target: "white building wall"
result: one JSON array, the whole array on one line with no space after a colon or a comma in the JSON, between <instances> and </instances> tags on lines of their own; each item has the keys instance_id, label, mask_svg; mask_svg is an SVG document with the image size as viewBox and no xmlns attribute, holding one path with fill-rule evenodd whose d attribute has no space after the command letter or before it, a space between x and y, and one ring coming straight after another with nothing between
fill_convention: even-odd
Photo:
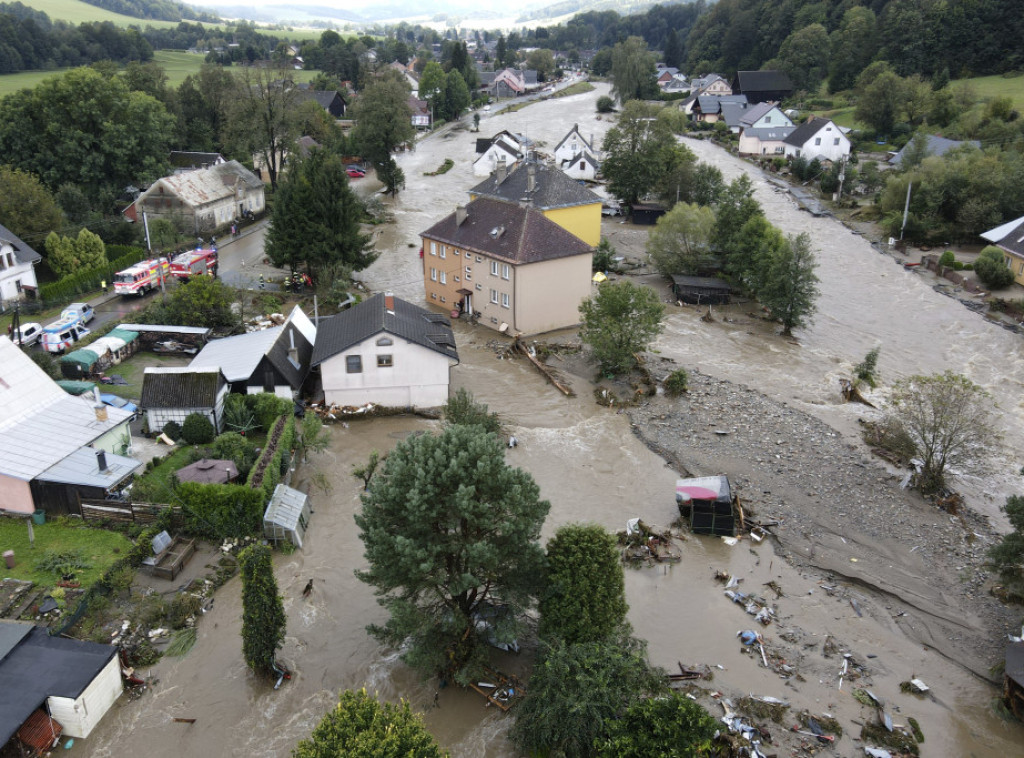
<instances>
[{"instance_id":1,"label":"white building wall","mask_svg":"<svg viewBox=\"0 0 1024 758\"><path fill-rule=\"evenodd\" d=\"M65 736L86 739L123 691L119 662L115 654L104 668L77 699L50 697L46 701L51 716L63 726Z\"/></svg>"},{"instance_id":2,"label":"white building wall","mask_svg":"<svg viewBox=\"0 0 1024 758\"><path fill-rule=\"evenodd\" d=\"M290 385L275 385L273 394L287 400L294 400L297 395L297 391L293 391ZM262 386L251 385L246 386L246 394L253 395L265 392Z\"/></svg>"},{"instance_id":3,"label":"white building wall","mask_svg":"<svg viewBox=\"0 0 1024 758\"><path fill-rule=\"evenodd\" d=\"M508 171L512 171L515 166L518 162L516 156L512 155L505 150L492 144L488 149L477 158L473 165L474 175L484 177L488 176L496 170L499 161L504 160Z\"/></svg>"},{"instance_id":4,"label":"white building wall","mask_svg":"<svg viewBox=\"0 0 1024 758\"><path fill-rule=\"evenodd\" d=\"M785 153L786 145L781 139L773 140L761 140L754 136L748 135L745 130L740 132L738 150L741 155L752 155L783 156Z\"/></svg>"},{"instance_id":5,"label":"white building wall","mask_svg":"<svg viewBox=\"0 0 1024 758\"><path fill-rule=\"evenodd\" d=\"M835 162L850 154L851 145L850 141L835 124L830 122L827 126L823 127L803 145L799 147L786 144L786 157L803 157L810 161L816 158Z\"/></svg>"},{"instance_id":6,"label":"white building wall","mask_svg":"<svg viewBox=\"0 0 1024 758\"><path fill-rule=\"evenodd\" d=\"M437 407L448 401L450 362L448 357L429 349L393 336L381 333L321 364L321 375L326 403L357 406L372 403L393 407ZM363 372L350 374L346 370L346 357L360 355ZM389 368L378 366L378 355L391 355L393 365ZM394 341L391 346L378 346L376 340L385 335Z\"/></svg>"},{"instance_id":7,"label":"white building wall","mask_svg":"<svg viewBox=\"0 0 1024 758\"><path fill-rule=\"evenodd\" d=\"M0 261L0 301L5 302L19 299L23 295L18 289L19 284L23 287L37 287L37 281L33 265L28 263L22 263L16 262L14 266L6 267ZM9 246L4 246L3 250L10 250Z\"/></svg>"}]
</instances>

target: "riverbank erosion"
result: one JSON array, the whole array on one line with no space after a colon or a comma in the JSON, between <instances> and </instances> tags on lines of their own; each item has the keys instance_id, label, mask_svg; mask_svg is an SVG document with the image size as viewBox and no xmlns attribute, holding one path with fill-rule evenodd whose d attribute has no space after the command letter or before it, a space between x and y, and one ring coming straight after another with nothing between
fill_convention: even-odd
<instances>
[{"instance_id":1,"label":"riverbank erosion","mask_svg":"<svg viewBox=\"0 0 1024 758\"><path fill-rule=\"evenodd\" d=\"M894 472L824 422L750 388L691 371L690 391L679 399L656 395L628 411L634 433L650 448L690 475L727 474L738 490L745 508L760 521L780 521L773 529L779 551L796 567L817 570L833 579L873 591L867 612L890 619L893 627L982 678L991 679L991 667L1001 658L1005 632L1020 623L1020 612L1003 605L988 593L990 576L985 566L987 549L999 539L987 519L966 508L956 517L930 504L913 491L900 489L901 472Z\"/></svg>"}]
</instances>

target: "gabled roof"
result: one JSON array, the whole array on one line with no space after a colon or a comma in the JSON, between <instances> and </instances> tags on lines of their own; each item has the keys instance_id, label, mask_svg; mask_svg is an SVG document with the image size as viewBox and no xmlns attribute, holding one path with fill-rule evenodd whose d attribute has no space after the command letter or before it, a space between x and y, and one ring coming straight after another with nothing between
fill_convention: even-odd
<instances>
[{"instance_id":1,"label":"gabled roof","mask_svg":"<svg viewBox=\"0 0 1024 758\"><path fill-rule=\"evenodd\" d=\"M239 184L253 190L264 188L263 182L255 175L237 161L233 160L224 163L159 179L138 199L139 203L154 195L159 195L162 188L176 196L184 203L193 207L200 207L233 196Z\"/></svg>"},{"instance_id":2,"label":"gabled roof","mask_svg":"<svg viewBox=\"0 0 1024 758\"><path fill-rule=\"evenodd\" d=\"M760 71L738 71L736 77L741 92L781 91L792 91L793 85L788 76L781 70L762 70Z\"/></svg>"},{"instance_id":3,"label":"gabled roof","mask_svg":"<svg viewBox=\"0 0 1024 758\"><path fill-rule=\"evenodd\" d=\"M748 108L740 119L740 123L744 125L751 125L764 116L773 109L778 107L770 102L764 102L753 105Z\"/></svg>"},{"instance_id":4,"label":"gabled roof","mask_svg":"<svg viewBox=\"0 0 1024 758\"><path fill-rule=\"evenodd\" d=\"M723 77L717 74L712 73L702 77L696 78L692 80L691 84L694 89L703 89L717 81L725 81Z\"/></svg>"},{"instance_id":5,"label":"gabled roof","mask_svg":"<svg viewBox=\"0 0 1024 758\"><path fill-rule=\"evenodd\" d=\"M748 105L744 102L735 102L730 100L721 104L721 114L722 118L729 127L739 127L741 123L741 119L748 109Z\"/></svg>"},{"instance_id":6,"label":"gabled roof","mask_svg":"<svg viewBox=\"0 0 1024 758\"><path fill-rule=\"evenodd\" d=\"M324 320L319 324L311 364L316 366L378 334L384 332L434 351L454 360L458 360L454 336L449 321L444 317L390 295L378 294L351 308ZM393 309L388 311L387 304L388 297L393 300Z\"/></svg>"},{"instance_id":7,"label":"gabled roof","mask_svg":"<svg viewBox=\"0 0 1024 758\"><path fill-rule=\"evenodd\" d=\"M35 479L42 481L100 488L107 490L115 487L144 465L142 461L127 457L105 452L106 470L99 471L95 449L82 447L38 475Z\"/></svg>"},{"instance_id":8,"label":"gabled roof","mask_svg":"<svg viewBox=\"0 0 1024 758\"><path fill-rule=\"evenodd\" d=\"M748 102L745 95L725 95L721 96L713 95L697 95L697 104L703 114L716 113L722 112L724 104L739 105L746 107Z\"/></svg>"},{"instance_id":9,"label":"gabled roof","mask_svg":"<svg viewBox=\"0 0 1024 758\"><path fill-rule=\"evenodd\" d=\"M316 336L316 328L299 307L295 306L282 326L211 341L201 350L189 364L189 368L203 369L220 368L228 382L239 382L249 380L265 356L281 374L295 390L301 385L309 371L309 362ZM289 350L293 343L298 353L298 366L293 365L289 357Z\"/></svg>"},{"instance_id":10,"label":"gabled roof","mask_svg":"<svg viewBox=\"0 0 1024 758\"><path fill-rule=\"evenodd\" d=\"M466 208L466 218L461 225L457 223L458 212L452 213L421 234L425 237L517 264L527 264L591 253L592 248L580 239L533 208L485 197L473 201Z\"/></svg>"},{"instance_id":11,"label":"gabled roof","mask_svg":"<svg viewBox=\"0 0 1024 758\"><path fill-rule=\"evenodd\" d=\"M553 150L556 154L562 146L572 137L574 133L579 140L586 149L587 152L593 152L593 147L587 139L583 137L579 130L578 124L574 124L572 128Z\"/></svg>"},{"instance_id":12,"label":"gabled roof","mask_svg":"<svg viewBox=\"0 0 1024 758\"><path fill-rule=\"evenodd\" d=\"M346 102L345 97L339 92L335 90L330 90L322 91L297 89L297 101L300 103L311 100L315 101L322 107L334 115L332 109L338 110L340 104L340 109L343 113Z\"/></svg>"},{"instance_id":13,"label":"gabled roof","mask_svg":"<svg viewBox=\"0 0 1024 758\"><path fill-rule=\"evenodd\" d=\"M592 166L596 171L599 167L599 163L593 155L592 153L585 151L576 154L571 159L562 161L563 166L573 166L581 161L585 162Z\"/></svg>"},{"instance_id":14,"label":"gabled roof","mask_svg":"<svg viewBox=\"0 0 1024 758\"><path fill-rule=\"evenodd\" d=\"M20 636L17 642L0 660L0 744L6 744L28 717L50 697L77 699L118 652L115 646L81 641L58 636L50 636L45 628L5 621L0 621L0 626L17 625L14 636ZM23 626L28 626L28 631L23 633Z\"/></svg>"},{"instance_id":15,"label":"gabled roof","mask_svg":"<svg viewBox=\"0 0 1024 758\"><path fill-rule=\"evenodd\" d=\"M984 239L1019 255L1024 256L1024 215L979 235Z\"/></svg>"},{"instance_id":16,"label":"gabled roof","mask_svg":"<svg viewBox=\"0 0 1024 758\"><path fill-rule=\"evenodd\" d=\"M975 140L961 141L949 139L934 135L927 135L927 154L930 156L941 156L952 150L960 147L966 144L970 144L980 149L981 145L980 141ZM909 142L888 161L892 165L901 165L904 153L910 144Z\"/></svg>"},{"instance_id":17,"label":"gabled roof","mask_svg":"<svg viewBox=\"0 0 1024 758\"><path fill-rule=\"evenodd\" d=\"M225 162L224 158L220 153L212 152L182 151L170 151L169 158L170 165L175 168L199 168Z\"/></svg>"},{"instance_id":18,"label":"gabled roof","mask_svg":"<svg viewBox=\"0 0 1024 758\"><path fill-rule=\"evenodd\" d=\"M0 336L0 474L29 481L130 418L132 413L107 406L107 421L97 420L92 395L69 396L20 349L5 336Z\"/></svg>"},{"instance_id":19,"label":"gabled roof","mask_svg":"<svg viewBox=\"0 0 1024 758\"><path fill-rule=\"evenodd\" d=\"M820 131L833 122L830 119L821 117L813 117L797 127L784 141L788 144L799 147L804 145Z\"/></svg>"},{"instance_id":20,"label":"gabled roof","mask_svg":"<svg viewBox=\"0 0 1024 758\"><path fill-rule=\"evenodd\" d=\"M42 256L24 242L16 235L4 226L0 224L0 248L7 244L11 245L16 259L19 263L35 263L41 260Z\"/></svg>"},{"instance_id":21,"label":"gabled roof","mask_svg":"<svg viewBox=\"0 0 1024 758\"><path fill-rule=\"evenodd\" d=\"M783 126L761 127L757 128L744 126L742 130L743 135L750 137L754 137L761 141L784 141L798 127L792 126Z\"/></svg>"},{"instance_id":22,"label":"gabled roof","mask_svg":"<svg viewBox=\"0 0 1024 758\"><path fill-rule=\"evenodd\" d=\"M189 367L149 367L145 368L140 404L143 409L181 408L212 408L216 406L217 395L227 382L219 368L195 368Z\"/></svg>"},{"instance_id":23,"label":"gabled roof","mask_svg":"<svg viewBox=\"0 0 1024 758\"><path fill-rule=\"evenodd\" d=\"M532 207L544 210L594 204L600 204L601 198L556 168L541 164L530 163L523 165L508 173L503 181L499 182L497 174L493 174L482 182L469 190L470 197L492 198L512 203L518 203L526 199ZM532 180L533 190L527 190ZM531 181L531 168L534 173Z\"/></svg>"}]
</instances>

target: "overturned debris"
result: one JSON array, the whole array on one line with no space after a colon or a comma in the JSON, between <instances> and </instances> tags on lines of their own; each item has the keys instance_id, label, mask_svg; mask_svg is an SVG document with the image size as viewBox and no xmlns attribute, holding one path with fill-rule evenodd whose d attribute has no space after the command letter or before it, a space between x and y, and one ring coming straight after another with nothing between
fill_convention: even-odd
<instances>
[{"instance_id":1,"label":"overturned debris","mask_svg":"<svg viewBox=\"0 0 1024 758\"><path fill-rule=\"evenodd\" d=\"M862 404L872 408L877 408L869 401L863 397L858 388L854 383L847 379L843 378L839 380L843 399L847 402L854 402Z\"/></svg>"},{"instance_id":2,"label":"overturned debris","mask_svg":"<svg viewBox=\"0 0 1024 758\"><path fill-rule=\"evenodd\" d=\"M782 725L790 708L790 703L773 697L758 697L751 695L736 700L736 709L743 714L761 719L767 719Z\"/></svg>"},{"instance_id":3,"label":"overturned debris","mask_svg":"<svg viewBox=\"0 0 1024 758\"><path fill-rule=\"evenodd\" d=\"M508 711L515 703L525 695L525 689L519 679L514 676L507 676L491 669L485 669L485 673L493 681L482 681L468 684L470 688L485 698L485 707L495 706L504 712Z\"/></svg>"},{"instance_id":4,"label":"overturned debris","mask_svg":"<svg viewBox=\"0 0 1024 758\"><path fill-rule=\"evenodd\" d=\"M626 530L617 533L618 543L623 546L622 557L624 562L640 563L645 561L664 562L680 562L683 553L674 543L677 538L670 529L663 530L658 527L648 525L638 518L628 520Z\"/></svg>"},{"instance_id":5,"label":"overturned debris","mask_svg":"<svg viewBox=\"0 0 1024 758\"><path fill-rule=\"evenodd\" d=\"M574 395L573 390L557 379L552 370L537 358L537 348L525 345L517 335L514 339L509 352L517 352L525 356L551 384L564 394L570 397Z\"/></svg>"}]
</instances>

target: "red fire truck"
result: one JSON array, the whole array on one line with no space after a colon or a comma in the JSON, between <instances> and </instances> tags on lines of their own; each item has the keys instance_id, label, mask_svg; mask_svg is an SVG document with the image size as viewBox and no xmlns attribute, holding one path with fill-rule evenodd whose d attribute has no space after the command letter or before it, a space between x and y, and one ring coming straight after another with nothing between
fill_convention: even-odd
<instances>
[{"instance_id":1,"label":"red fire truck","mask_svg":"<svg viewBox=\"0 0 1024 758\"><path fill-rule=\"evenodd\" d=\"M199 248L179 254L173 259L170 266L171 275L183 281L187 281L190 277L205 275L216 276L218 260L216 249L208 249Z\"/></svg>"},{"instance_id":2,"label":"red fire truck","mask_svg":"<svg viewBox=\"0 0 1024 758\"><path fill-rule=\"evenodd\" d=\"M122 271L116 273L113 278L115 292L123 296L132 295L143 296L149 291L160 287L161 279L168 276L170 271L169 261L165 258L157 258L142 261Z\"/></svg>"}]
</instances>

